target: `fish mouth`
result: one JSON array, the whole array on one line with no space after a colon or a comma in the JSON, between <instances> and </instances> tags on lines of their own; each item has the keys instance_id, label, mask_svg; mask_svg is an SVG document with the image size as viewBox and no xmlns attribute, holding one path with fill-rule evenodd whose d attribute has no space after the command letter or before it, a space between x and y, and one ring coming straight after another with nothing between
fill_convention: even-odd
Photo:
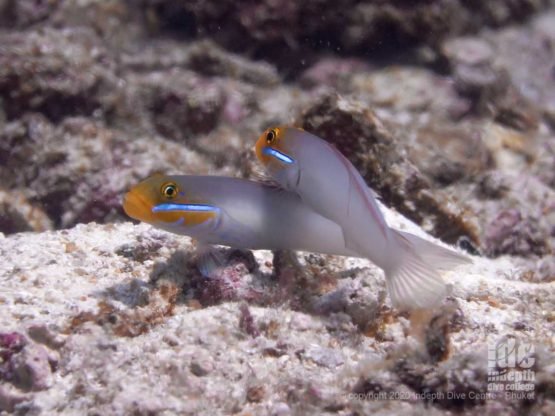
<instances>
[{"instance_id":1,"label":"fish mouth","mask_svg":"<svg viewBox=\"0 0 555 416\"><path fill-rule=\"evenodd\" d=\"M124 197L123 204L123 208L125 213L130 217L137 220L146 222L151 224L154 220L149 205L143 197L138 193L133 191L129 191Z\"/></svg>"},{"instance_id":2,"label":"fish mouth","mask_svg":"<svg viewBox=\"0 0 555 416\"><path fill-rule=\"evenodd\" d=\"M262 151L263 154L274 158L283 163L289 164L293 164L295 161L293 158L286 154L274 148L270 147L264 147Z\"/></svg>"}]
</instances>

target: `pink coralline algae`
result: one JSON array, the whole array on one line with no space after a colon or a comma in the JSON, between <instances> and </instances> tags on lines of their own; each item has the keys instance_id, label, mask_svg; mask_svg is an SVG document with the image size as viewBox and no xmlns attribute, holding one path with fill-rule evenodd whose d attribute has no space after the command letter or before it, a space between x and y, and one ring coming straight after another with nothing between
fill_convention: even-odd
<instances>
[{"instance_id":1,"label":"pink coralline algae","mask_svg":"<svg viewBox=\"0 0 555 416\"><path fill-rule=\"evenodd\" d=\"M24 336L16 332L10 333L0 333L0 358L2 359L2 363L0 363L0 377L5 377L6 366L13 355L21 351L27 343L27 342Z\"/></svg>"},{"instance_id":2,"label":"pink coralline algae","mask_svg":"<svg viewBox=\"0 0 555 416\"><path fill-rule=\"evenodd\" d=\"M10 333L0 333L0 380L12 381L14 374L13 364L11 360L13 356L19 353L23 349L27 342L24 336L16 332Z\"/></svg>"},{"instance_id":3,"label":"pink coralline algae","mask_svg":"<svg viewBox=\"0 0 555 416\"><path fill-rule=\"evenodd\" d=\"M227 254L228 258L225 265L212 269L209 277L203 276L199 276L192 282L195 289L195 297L204 305L210 305L222 302L229 301L245 300L256 303L260 303L263 299L264 292L260 292L252 286L251 278L251 274L256 264L251 252L246 253L241 251L233 250Z\"/></svg>"},{"instance_id":4,"label":"pink coralline algae","mask_svg":"<svg viewBox=\"0 0 555 416\"><path fill-rule=\"evenodd\" d=\"M37 391L47 389L51 384L51 374L57 363L55 358L50 354L46 348L41 345L31 343L21 334L16 332L0 334L0 381L6 381L11 383L22 391Z\"/></svg>"}]
</instances>

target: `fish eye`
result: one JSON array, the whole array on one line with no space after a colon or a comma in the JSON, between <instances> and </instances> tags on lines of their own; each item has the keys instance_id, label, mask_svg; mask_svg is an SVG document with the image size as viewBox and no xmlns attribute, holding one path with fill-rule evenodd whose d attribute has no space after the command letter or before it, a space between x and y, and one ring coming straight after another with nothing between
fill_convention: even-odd
<instances>
[{"instance_id":1,"label":"fish eye","mask_svg":"<svg viewBox=\"0 0 555 416\"><path fill-rule=\"evenodd\" d=\"M178 193L178 189L176 184L174 183L165 183L161 188L161 192L164 197L168 199L172 199L176 197Z\"/></svg>"},{"instance_id":2,"label":"fish eye","mask_svg":"<svg viewBox=\"0 0 555 416\"><path fill-rule=\"evenodd\" d=\"M269 130L266 136L266 140L267 144L272 144L275 140L277 136L276 132L274 129L270 129L272 130Z\"/></svg>"}]
</instances>

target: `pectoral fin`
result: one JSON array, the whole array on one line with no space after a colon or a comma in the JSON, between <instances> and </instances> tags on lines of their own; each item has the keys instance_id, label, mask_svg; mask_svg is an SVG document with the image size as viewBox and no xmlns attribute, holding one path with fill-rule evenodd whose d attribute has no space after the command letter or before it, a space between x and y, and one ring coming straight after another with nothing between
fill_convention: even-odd
<instances>
[{"instance_id":1,"label":"pectoral fin","mask_svg":"<svg viewBox=\"0 0 555 416\"><path fill-rule=\"evenodd\" d=\"M251 225L239 221L222 210L219 225L214 230L214 232L222 241L226 241L227 245L239 248L252 248L257 246L260 239L260 233L255 231Z\"/></svg>"}]
</instances>

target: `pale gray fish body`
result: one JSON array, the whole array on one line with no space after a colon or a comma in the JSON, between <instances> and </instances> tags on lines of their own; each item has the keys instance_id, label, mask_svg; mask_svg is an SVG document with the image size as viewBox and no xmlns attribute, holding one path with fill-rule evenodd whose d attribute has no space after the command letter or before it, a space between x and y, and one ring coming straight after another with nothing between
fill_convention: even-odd
<instances>
[{"instance_id":1,"label":"pale gray fish body","mask_svg":"<svg viewBox=\"0 0 555 416\"><path fill-rule=\"evenodd\" d=\"M303 134L302 140L288 140L287 136L284 137L295 161L294 165L270 174L286 189L297 193L306 204L325 217L339 224L343 231L346 247L369 259L385 270L396 257L390 250L391 232L380 210L373 193L353 166L341 153L328 143L307 132L292 129L293 134Z\"/></svg>"},{"instance_id":2,"label":"pale gray fish body","mask_svg":"<svg viewBox=\"0 0 555 416\"><path fill-rule=\"evenodd\" d=\"M182 176L168 176L169 180L175 181L183 190L197 199L218 208L217 217L205 223L191 227L185 223L171 225L155 224L159 227L172 232L190 236L205 244L217 244L249 249L264 249L277 250L282 249L308 251L325 254L332 254L359 257L357 253L346 248L340 226L318 214L301 201L300 197L293 193L264 184L236 178L209 176Z\"/></svg>"},{"instance_id":3,"label":"pale gray fish body","mask_svg":"<svg viewBox=\"0 0 555 416\"><path fill-rule=\"evenodd\" d=\"M435 305L445 297L446 287L436 268L448 268L471 261L466 257L409 233L397 231L388 226L380 210L373 192L366 184L358 171L335 147L323 140L305 131L292 128L281 128L277 147L283 154L295 161L286 163L276 161L266 164L269 174L286 189L299 195L304 202L321 215L341 226L347 250L352 250L367 258L385 271L388 290L394 305L403 309L429 307Z\"/></svg>"}]
</instances>

